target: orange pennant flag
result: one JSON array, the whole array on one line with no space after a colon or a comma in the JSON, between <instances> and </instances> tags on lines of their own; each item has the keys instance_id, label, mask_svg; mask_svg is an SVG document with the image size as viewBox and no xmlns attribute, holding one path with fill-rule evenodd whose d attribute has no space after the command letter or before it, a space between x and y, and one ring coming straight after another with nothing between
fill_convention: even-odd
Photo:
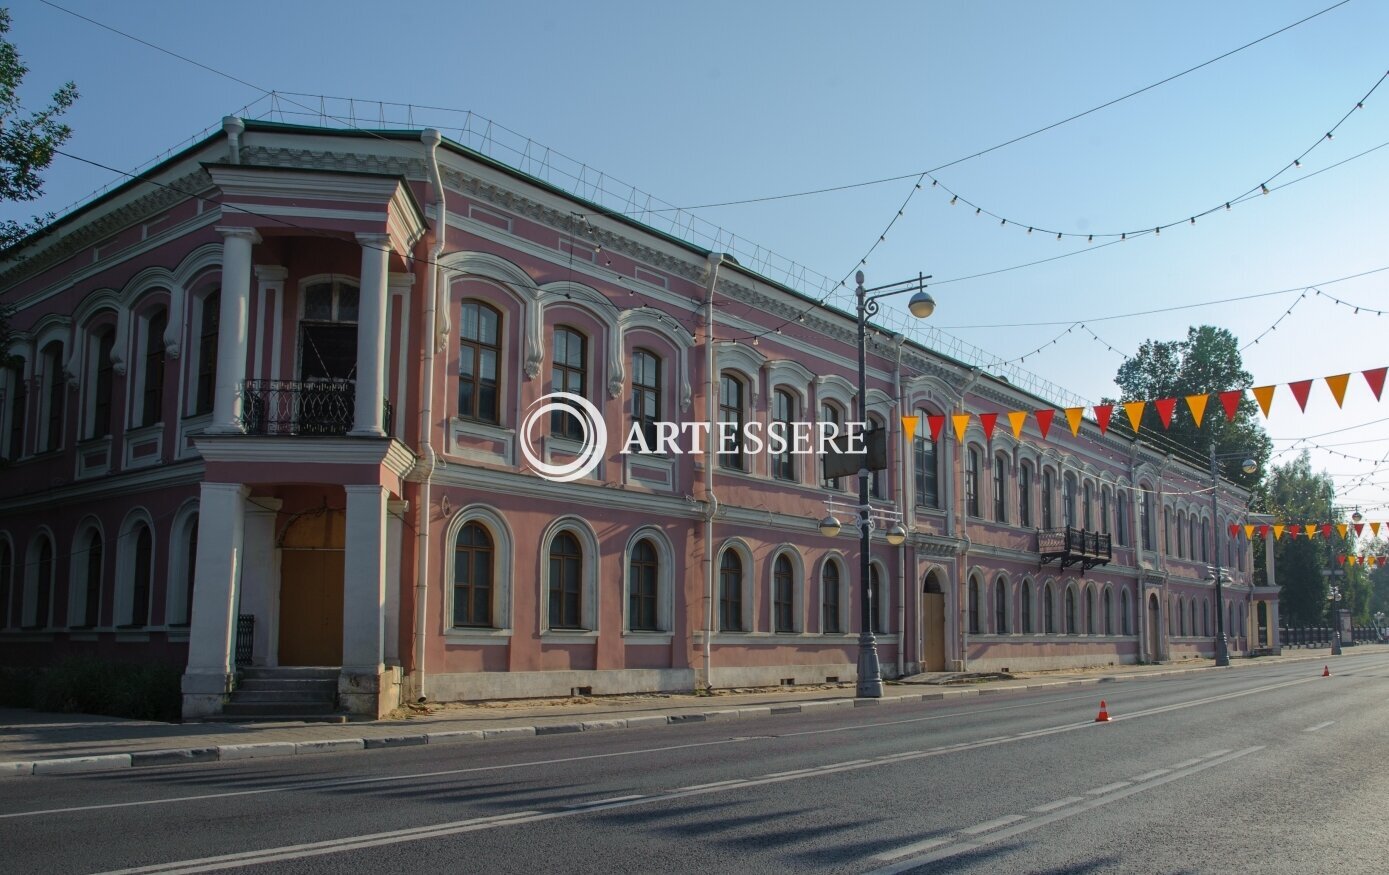
<instances>
[{"instance_id":1,"label":"orange pennant flag","mask_svg":"<svg viewBox=\"0 0 1389 875\"><path fill-rule=\"evenodd\" d=\"M1034 412L1042 438L1046 440L1050 428L1054 417L1055 409L1049 409L1038 410Z\"/></svg>"},{"instance_id":2,"label":"orange pennant flag","mask_svg":"<svg viewBox=\"0 0 1389 875\"><path fill-rule=\"evenodd\" d=\"M1071 429L1073 436L1077 436L1081 422L1083 413L1083 408L1079 407L1069 407L1064 409L1066 417Z\"/></svg>"},{"instance_id":3,"label":"orange pennant flag","mask_svg":"<svg viewBox=\"0 0 1389 875\"><path fill-rule=\"evenodd\" d=\"M1249 524L1245 524L1243 528L1247 539L1252 541L1254 537L1255 525Z\"/></svg>"},{"instance_id":4,"label":"orange pennant flag","mask_svg":"<svg viewBox=\"0 0 1389 875\"><path fill-rule=\"evenodd\" d=\"M905 441L909 444L913 441L915 433L919 424L919 417L915 415L910 416L902 416L901 419Z\"/></svg>"},{"instance_id":5,"label":"orange pennant flag","mask_svg":"<svg viewBox=\"0 0 1389 875\"><path fill-rule=\"evenodd\" d=\"M1371 529L1373 536L1377 537L1379 530L1381 524L1377 522L1370 522L1369 525Z\"/></svg>"},{"instance_id":6,"label":"orange pennant flag","mask_svg":"<svg viewBox=\"0 0 1389 875\"><path fill-rule=\"evenodd\" d=\"M1280 540L1285 529L1284 525L1276 524L1272 526L1273 532L1273 537L1275 541Z\"/></svg>"},{"instance_id":7,"label":"orange pennant flag","mask_svg":"<svg viewBox=\"0 0 1389 875\"><path fill-rule=\"evenodd\" d=\"M1316 535L1318 528L1317 524L1305 524L1303 527L1307 538L1311 538Z\"/></svg>"},{"instance_id":8,"label":"orange pennant flag","mask_svg":"<svg viewBox=\"0 0 1389 875\"><path fill-rule=\"evenodd\" d=\"M1288 384L1299 406L1304 413L1311 386L1313 381L1309 379L1295 382Z\"/></svg>"},{"instance_id":9,"label":"orange pennant flag","mask_svg":"<svg viewBox=\"0 0 1389 875\"><path fill-rule=\"evenodd\" d=\"M1336 529L1339 535L1342 539L1346 538L1348 534L1349 528L1348 524L1342 523L1336 524Z\"/></svg>"},{"instance_id":10,"label":"orange pennant flag","mask_svg":"<svg viewBox=\"0 0 1389 875\"><path fill-rule=\"evenodd\" d=\"M953 414L951 417L955 433L959 442L963 442L964 438L970 419L970 414Z\"/></svg>"},{"instance_id":11,"label":"orange pennant flag","mask_svg":"<svg viewBox=\"0 0 1389 875\"><path fill-rule=\"evenodd\" d=\"M1027 411L1011 411L1007 414L1015 438L1020 438L1021 432L1026 420L1027 415Z\"/></svg>"},{"instance_id":12,"label":"orange pennant flag","mask_svg":"<svg viewBox=\"0 0 1389 875\"><path fill-rule=\"evenodd\" d=\"M1128 417L1132 427L1135 432L1139 431L1142 416L1145 404L1144 401L1125 402L1123 406Z\"/></svg>"},{"instance_id":13,"label":"orange pennant flag","mask_svg":"<svg viewBox=\"0 0 1389 875\"><path fill-rule=\"evenodd\" d=\"M1196 426L1199 428L1202 422L1205 409L1209 399L1209 395L1204 394L1184 396L1193 417Z\"/></svg>"},{"instance_id":14,"label":"orange pennant flag","mask_svg":"<svg viewBox=\"0 0 1389 875\"><path fill-rule=\"evenodd\" d=\"M1265 417L1269 416L1269 411L1273 397L1275 385L1266 385L1268 386L1256 387L1251 390L1255 396Z\"/></svg>"},{"instance_id":15,"label":"orange pennant flag","mask_svg":"<svg viewBox=\"0 0 1389 875\"><path fill-rule=\"evenodd\" d=\"M1350 375L1348 372L1340 375L1328 376L1324 378L1338 406L1338 408L1342 406Z\"/></svg>"}]
</instances>

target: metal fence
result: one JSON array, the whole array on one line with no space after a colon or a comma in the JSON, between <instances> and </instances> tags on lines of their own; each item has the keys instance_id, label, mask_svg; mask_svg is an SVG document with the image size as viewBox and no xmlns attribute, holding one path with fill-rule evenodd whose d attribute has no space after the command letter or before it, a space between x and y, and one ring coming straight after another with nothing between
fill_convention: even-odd
<instances>
[{"instance_id":1,"label":"metal fence","mask_svg":"<svg viewBox=\"0 0 1389 875\"><path fill-rule=\"evenodd\" d=\"M253 652L255 616L248 614L238 614L235 647L235 665L240 666L246 666L251 665L253 658Z\"/></svg>"},{"instance_id":2,"label":"metal fence","mask_svg":"<svg viewBox=\"0 0 1389 875\"><path fill-rule=\"evenodd\" d=\"M1287 648L1297 647L1306 648L1327 648L1331 646L1335 630L1331 627L1281 627L1279 631L1279 640L1282 647ZM1371 626L1353 626L1349 637L1342 637L1342 646L1358 643L1374 643L1383 640L1379 631Z\"/></svg>"}]
</instances>

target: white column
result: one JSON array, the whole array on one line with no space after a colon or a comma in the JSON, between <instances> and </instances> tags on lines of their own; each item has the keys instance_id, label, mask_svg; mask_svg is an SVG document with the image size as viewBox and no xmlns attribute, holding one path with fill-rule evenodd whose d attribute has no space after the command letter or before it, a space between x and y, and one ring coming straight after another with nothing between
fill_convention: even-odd
<instances>
[{"instance_id":1,"label":"white column","mask_svg":"<svg viewBox=\"0 0 1389 875\"><path fill-rule=\"evenodd\" d=\"M383 412L388 275L389 237L384 234L356 234L362 249L358 318L357 359L354 428L348 433L355 436L384 437Z\"/></svg>"},{"instance_id":2,"label":"white column","mask_svg":"<svg viewBox=\"0 0 1389 875\"><path fill-rule=\"evenodd\" d=\"M218 355L216 371L213 420L206 430L210 433L240 433L241 398L240 387L244 377L247 352L249 299L252 267L252 247L262 239L254 229L217 227L224 238L219 317Z\"/></svg>"},{"instance_id":3,"label":"white column","mask_svg":"<svg viewBox=\"0 0 1389 875\"><path fill-rule=\"evenodd\" d=\"M205 483L201 484L199 528L193 599L190 622L188 665L182 680L183 716L189 718L220 713L223 697L231 689L233 652L237 605L237 593L243 544L243 504L248 490L241 484Z\"/></svg>"},{"instance_id":4,"label":"white column","mask_svg":"<svg viewBox=\"0 0 1389 875\"><path fill-rule=\"evenodd\" d=\"M349 485L345 487L347 502L344 590L343 651L343 673L379 674L382 668L387 534L386 526L388 491L381 485Z\"/></svg>"},{"instance_id":5,"label":"white column","mask_svg":"<svg viewBox=\"0 0 1389 875\"><path fill-rule=\"evenodd\" d=\"M253 665L276 665L277 626L275 622L279 595L279 554L275 547L275 522L282 503L280 499L258 497L244 504L244 554L239 613L255 615L253 654Z\"/></svg>"},{"instance_id":6,"label":"white column","mask_svg":"<svg viewBox=\"0 0 1389 875\"><path fill-rule=\"evenodd\" d=\"M401 665L399 646L401 564L401 555L403 539L403 517L409 510L409 502L390 500L387 504L387 540L385 574L385 596L383 616L384 629L383 638L383 661L388 664Z\"/></svg>"}]
</instances>

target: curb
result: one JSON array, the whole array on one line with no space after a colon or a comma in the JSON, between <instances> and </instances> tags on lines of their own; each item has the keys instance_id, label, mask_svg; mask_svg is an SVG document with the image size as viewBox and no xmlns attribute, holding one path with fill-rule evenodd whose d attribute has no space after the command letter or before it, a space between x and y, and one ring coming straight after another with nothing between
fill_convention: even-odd
<instances>
[{"instance_id":1,"label":"curb","mask_svg":"<svg viewBox=\"0 0 1389 875\"><path fill-rule=\"evenodd\" d=\"M123 754L95 755L24 761L0 761L0 778L10 777L104 772L149 767L428 745L479 742L495 739L541 736L718 721L723 722L843 708L878 707L967 697L1121 682L1215 670L1216 666L1198 666L1122 676L1057 680L961 689L955 688L886 696L875 699L842 698L687 712L548 724L431 732L383 737L249 743L139 751ZM1309 655L1284 659L1288 662L1321 660L1322 656Z\"/></svg>"}]
</instances>

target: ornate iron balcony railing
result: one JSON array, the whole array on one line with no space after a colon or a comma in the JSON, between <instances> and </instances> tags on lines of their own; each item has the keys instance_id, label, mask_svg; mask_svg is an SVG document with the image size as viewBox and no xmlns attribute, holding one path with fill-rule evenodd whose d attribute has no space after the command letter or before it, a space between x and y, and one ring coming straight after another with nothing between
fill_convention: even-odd
<instances>
[{"instance_id":1,"label":"ornate iron balcony railing","mask_svg":"<svg viewBox=\"0 0 1389 875\"><path fill-rule=\"evenodd\" d=\"M1039 567L1056 560L1062 569L1072 564L1081 564L1084 569L1109 563L1112 559L1111 536L1106 533L1094 532L1068 527L1038 531Z\"/></svg>"},{"instance_id":2,"label":"ornate iron balcony railing","mask_svg":"<svg viewBox=\"0 0 1389 875\"><path fill-rule=\"evenodd\" d=\"M241 426L247 435L341 436L347 434L354 425L356 381L346 380L321 380L299 381L275 380L245 380L242 385L242 405ZM387 434L391 433L392 407L383 397L383 426Z\"/></svg>"}]
</instances>

